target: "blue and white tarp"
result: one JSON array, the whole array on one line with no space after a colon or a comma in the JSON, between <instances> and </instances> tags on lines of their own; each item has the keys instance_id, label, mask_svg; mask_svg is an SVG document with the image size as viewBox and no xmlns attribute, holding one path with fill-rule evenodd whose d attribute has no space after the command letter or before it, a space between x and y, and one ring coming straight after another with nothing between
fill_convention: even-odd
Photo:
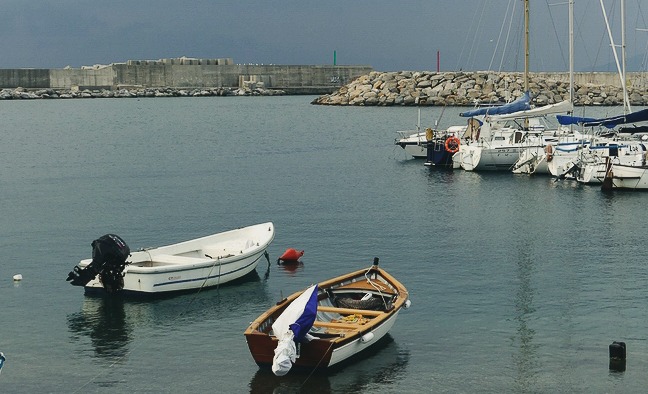
<instances>
[{"instance_id":1,"label":"blue and white tarp","mask_svg":"<svg viewBox=\"0 0 648 394\"><path fill-rule=\"evenodd\" d=\"M272 370L275 375L282 376L286 374L291 368L297 357L296 342L300 342L309 338L308 333L316 319L318 286L314 285L306 290L290 304L272 325L272 329L279 342L274 352Z\"/></svg>"},{"instance_id":2,"label":"blue and white tarp","mask_svg":"<svg viewBox=\"0 0 648 394\"><path fill-rule=\"evenodd\" d=\"M483 115L501 115L531 109L530 103L531 101L530 92L526 92L521 96L512 102L499 106L487 107L475 109L470 111L460 113L460 117L471 117Z\"/></svg>"}]
</instances>

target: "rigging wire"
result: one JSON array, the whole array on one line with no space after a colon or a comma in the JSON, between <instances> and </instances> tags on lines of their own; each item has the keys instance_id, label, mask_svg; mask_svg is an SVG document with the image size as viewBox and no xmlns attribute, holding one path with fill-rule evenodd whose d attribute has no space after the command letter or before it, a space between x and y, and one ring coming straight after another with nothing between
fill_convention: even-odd
<instances>
[{"instance_id":1,"label":"rigging wire","mask_svg":"<svg viewBox=\"0 0 648 394\"><path fill-rule=\"evenodd\" d=\"M482 7L480 16L477 24L475 33L471 47L470 52L472 59L469 58L468 64L473 70L475 67L475 61L477 57L476 51L475 47L477 46L477 40L480 36L476 33L481 30L482 21L485 13L486 7L486 2L484 2Z\"/></svg>"},{"instance_id":2,"label":"rigging wire","mask_svg":"<svg viewBox=\"0 0 648 394\"><path fill-rule=\"evenodd\" d=\"M512 0L509 0L509 2L507 6L506 11L504 15L504 19L502 23L496 44L494 51L493 49L493 54L491 58L491 60L489 64L488 70L492 70L492 66L498 49L504 28L506 20L509 14L509 8L510 10Z\"/></svg>"},{"instance_id":3,"label":"rigging wire","mask_svg":"<svg viewBox=\"0 0 648 394\"><path fill-rule=\"evenodd\" d=\"M508 48L508 43L510 38L514 16L516 12L516 6L517 2L515 2L514 1L512 10L510 15L511 15L509 22L509 24L505 41L503 49L502 56L500 60L500 64L497 72L501 72L503 68L503 65L506 53L506 49Z\"/></svg>"},{"instance_id":4,"label":"rigging wire","mask_svg":"<svg viewBox=\"0 0 648 394\"><path fill-rule=\"evenodd\" d=\"M549 4L548 0L545 1L549 15L549 18L551 22L557 43L559 52L561 56L563 62L563 66L567 69L569 68L569 64L566 60L564 55L564 51L562 48L561 40L559 35L557 29L554 18L554 16L551 11L551 7L557 5L563 5L566 3L559 3ZM542 61L544 58L539 59Z\"/></svg>"},{"instance_id":5,"label":"rigging wire","mask_svg":"<svg viewBox=\"0 0 648 394\"><path fill-rule=\"evenodd\" d=\"M457 62L456 68L457 70L461 70L460 64L462 63L464 52L467 46L468 41L470 36L472 32L472 29L475 24L474 22L477 16L478 8L479 7L475 7L475 10L472 19L471 23L468 25L469 27L468 31L466 32L466 36L459 56ZM466 66L468 64L467 60L466 62ZM476 30L474 34L476 35ZM470 54L467 56L470 57Z\"/></svg>"}]
</instances>

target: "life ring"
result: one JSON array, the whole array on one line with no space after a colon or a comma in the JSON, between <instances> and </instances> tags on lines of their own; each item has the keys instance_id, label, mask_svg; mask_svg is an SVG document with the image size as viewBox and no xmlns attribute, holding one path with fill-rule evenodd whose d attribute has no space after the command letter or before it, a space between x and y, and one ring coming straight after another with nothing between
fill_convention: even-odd
<instances>
[{"instance_id":1,"label":"life ring","mask_svg":"<svg viewBox=\"0 0 648 394\"><path fill-rule=\"evenodd\" d=\"M450 153L455 153L459 151L460 142L459 138L455 137L456 136L452 136L448 138L447 138L445 142L445 150Z\"/></svg>"},{"instance_id":2,"label":"life ring","mask_svg":"<svg viewBox=\"0 0 648 394\"><path fill-rule=\"evenodd\" d=\"M553 158L553 150L552 145L547 145L545 148L546 156L546 160L547 162L551 162Z\"/></svg>"}]
</instances>

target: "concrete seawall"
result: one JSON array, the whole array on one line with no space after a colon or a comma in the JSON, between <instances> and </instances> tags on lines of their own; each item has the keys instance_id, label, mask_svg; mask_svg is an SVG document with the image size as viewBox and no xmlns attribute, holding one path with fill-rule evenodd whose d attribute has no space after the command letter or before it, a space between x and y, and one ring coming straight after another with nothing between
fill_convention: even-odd
<instances>
[{"instance_id":1,"label":"concrete seawall","mask_svg":"<svg viewBox=\"0 0 648 394\"><path fill-rule=\"evenodd\" d=\"M372 71L371 66L295 65L256 65L210 64L207 60L198 64L178 64L162 60L160 61L130 61L126 63L117 63L105 66L57 69L0 69L0 88L10 89L21 88L31 90L44 89L67 90L98 90L102 89L111 90L135 88L170 87L177 88L240 88L246 82L257 83L267 89L283 90L288 94L323 94L332 92L356 78Z\"/></svg>"}]
</instances>

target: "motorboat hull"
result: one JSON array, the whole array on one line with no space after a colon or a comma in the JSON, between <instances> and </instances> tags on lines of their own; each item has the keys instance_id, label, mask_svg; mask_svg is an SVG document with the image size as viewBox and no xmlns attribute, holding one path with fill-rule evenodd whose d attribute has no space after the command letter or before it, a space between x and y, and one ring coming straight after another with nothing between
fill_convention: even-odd
<instances>
[{"instance_id":1,"label":"motorboat hull","mask_svg":"<svg viewBox=\"0 0 648 394\"><path fill-rule=\"evenodd\" d=\"M256 269L259 261L266 253L267 248L274 238L274 225L269 222L196 239L172 245L132 252L123 274L123 292L145 294L169 293L217 286L244 277ZM86 293L96 293L104 288L98 275L85 286ZM80 268L86 267L93 259L84 259L79 264Z\"/></svg>"}]
</instances>

